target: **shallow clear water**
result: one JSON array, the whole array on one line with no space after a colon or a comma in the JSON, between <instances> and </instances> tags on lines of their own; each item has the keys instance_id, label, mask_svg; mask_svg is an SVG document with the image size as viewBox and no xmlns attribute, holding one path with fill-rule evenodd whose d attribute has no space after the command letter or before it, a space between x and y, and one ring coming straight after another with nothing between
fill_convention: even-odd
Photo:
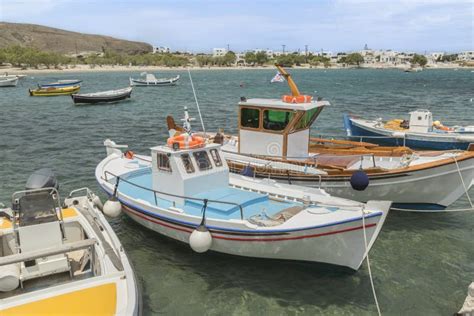
<instances>
[{"instance_id":1,"label":"shallow clear water","mask_svg":"<svg viewBox=\"0 0 474 316\"><path fill-rule=\"evenodd\" d=\"M300 315L329 314L374 314L376 310L372 297L366 264L356 273L325 265L241 258L211 253L200 255L193 253L189 247L142 228L123 215L112 223L130 256L142 285L145 314L235 314ZM182 74L180 84L175 87L134 88L131 101L109 105L74 106L70 97L28 97L27 88L39 82L79 78L84 80L82 91L87 92L126 87L130 73L96 73L36 75L21 82L17 88L0 88L0 200L7 204L13 191L22 189L31 171L45 166L53 168L59 177L63 197L73 188L88 186L98 192L94 177L94 167L105 155L103 140L107 138L130 145L135 152L147 153L148 148L164 141L167 136L165 118L169 113L180 119L183 106L188 106L193 117L198 117L187 73L182 71L166 71L163 75ZM466 294L467 286L474 278L474 213L422 214L392 212L389 217L371 253L372 270L382 312L387 315L410 314L450 315L459 309ZM446 125L461 124L474 124L474 74L467 70L429 70L417 73L406 73L396 70L292 70L302 92L322 96L333 104L323 111L313 128L313 133L343 135L341 114L347 111L366 117L404 117L409 110L427 108ZM236 104L240 97L278 97L288 91L285 84L268 84L276 70L227 70L217 71L199 70L192 73L206 127L210 130L221 128L230 134L236 130ZM468 207L467 198L462 198L451 207Z\"/></svg>"}]
</instances>

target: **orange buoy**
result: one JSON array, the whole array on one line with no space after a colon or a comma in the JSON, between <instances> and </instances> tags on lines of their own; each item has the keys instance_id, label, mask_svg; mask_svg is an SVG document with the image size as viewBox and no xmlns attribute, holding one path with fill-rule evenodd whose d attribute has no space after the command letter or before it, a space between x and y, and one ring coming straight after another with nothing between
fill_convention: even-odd
<instances>
[{"instance_id":1,"label":"orange buoy","mask_svg":"<svg viewBox=\"0 0 474 316\"><path fill-rule=\"evenodd\" d=\"M129 150L124 153L124 157L128 159L133 159L135 154L134 153L134 152Z\"/></svg>"},{"instance_id":2,"label":"orange buoy","mask_svg":"<svg viewBox=\"0 0 474 316\"><path fill-rule=\"evenodd\" d=\"M301 95L295 96L289 95L285 95L282 97L282 101L286 103L308 103L312 101L312 96L306 95Z\"/></svg>"},{"instance_id":3,"label":"orange buoy","mask_svg":"<svg viewBox=\"0 0 474 316\"><path fill-rule=\"evenodd\" d=\"M174 145L178 143L179 149L186 149L197 148L203 146L205 142L203 138L202 137L185 134L181 134L173 137L168 138L167 143L168 146L173 148Z\"/></svg>"}]
</instances>

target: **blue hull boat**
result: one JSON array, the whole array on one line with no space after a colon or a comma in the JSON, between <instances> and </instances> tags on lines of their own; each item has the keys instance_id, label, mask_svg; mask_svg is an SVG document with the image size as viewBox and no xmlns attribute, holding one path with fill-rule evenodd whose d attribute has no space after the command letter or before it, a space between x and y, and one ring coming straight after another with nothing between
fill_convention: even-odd
<instances>
[{"instance_id":1,"label":"blue hull boat","mask_svg":"<svg viewBox=\"0 0 474 316\"><path fill-rule=\"evenodd\" d=\"M60 87L67 87L71 86L80 85L82 82L82 80L59 80L56 82L54 82L46 84L39 84L37 85L41 88Z\"/></svg>"},{"instance_id":2,"label":"blue hull boat","mask_svg":"<svg viewBox=\"0 0 474 316\"><path fill-rule=\"evenodd\" d=\"M470 145L474 143L474 126L448 128L444 126L438 121L433 122L431 116L431 111L423 110L411 112L410 120L398 120L382 121L381 119L375 120L368 120L352 117L344 113L344 126L347 136L353 139L361 140L388 146L406 146L419 149L446 150L467 150Z\"/></svg>"}]
</instances>

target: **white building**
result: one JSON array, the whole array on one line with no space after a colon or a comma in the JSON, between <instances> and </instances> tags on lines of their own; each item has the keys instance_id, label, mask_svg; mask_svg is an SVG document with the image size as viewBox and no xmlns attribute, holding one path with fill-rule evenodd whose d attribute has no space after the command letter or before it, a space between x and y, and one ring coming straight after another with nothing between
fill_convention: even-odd
<instances>
[{"instance_id":1,"label":"white building","mask_svg":"<svg viewBox=\"0 0 474 316\"><path fill-rule=\"evenodd\" d=\"M227 51L227 49L223 48L213 48L213 57L222 57L226 55Z\"/></svg>"},{"instance_id":2,"label":"white building","mask_svg":"<svg viewBox=\"0 0 474 316\"><path fill-rule=\"evenodd\" d=\"M170 49L169 47L161 46L159 47L153 47L153 54L158 53L170 53Z\"/></svg>"},{"instance_id":3,"label":"white building","mask_svg":"<svg viewBox=\"0 0 474 316\"><path fill-rule=\"evenodd\" d=\"M474 51L465 51L458 54L458 60L463 61L474 61Z\"/></svg>"}]
</instances>

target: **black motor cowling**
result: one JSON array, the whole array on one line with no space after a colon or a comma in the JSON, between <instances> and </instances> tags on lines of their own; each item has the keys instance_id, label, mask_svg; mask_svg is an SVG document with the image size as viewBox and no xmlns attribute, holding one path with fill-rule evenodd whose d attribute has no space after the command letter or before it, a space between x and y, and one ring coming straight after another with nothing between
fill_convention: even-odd
<instances>
[{"instance_id":1,"label":"black motor cowling","mask_svg":"<svg viewBox=\"0 0 474 316\"><path fill-rule=\"evenodd\" d=\"M59 184L55 175L51 168L42 168L32 173L28 179L26 183L25 189L27 190L47 188L53 187L51 188L59 189Z\"/></svg>"}]
</instances>

